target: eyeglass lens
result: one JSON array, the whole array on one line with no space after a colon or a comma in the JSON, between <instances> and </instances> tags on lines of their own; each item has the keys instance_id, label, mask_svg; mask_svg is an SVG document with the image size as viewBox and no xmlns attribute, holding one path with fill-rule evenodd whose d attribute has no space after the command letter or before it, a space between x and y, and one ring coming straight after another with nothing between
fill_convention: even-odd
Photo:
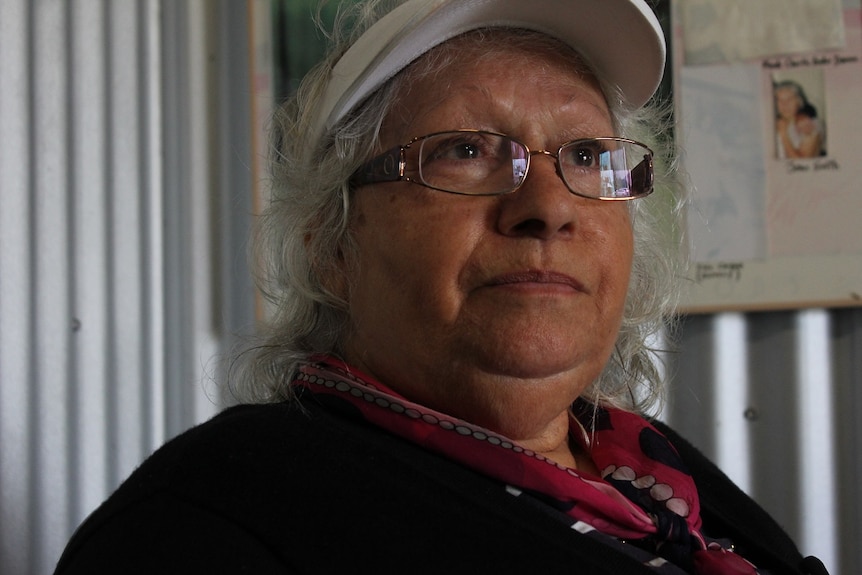
<instances>
[{"instance_id":1,"label":"eyeglass lens","mask_svg":"<svg viewBox=\"0 0 862 575\"><path fill-rule=\"evenodd\" d=\"M471 195L487 195L508 193L520 186L524 181L530 161L528 150L524 145L504 135L484 132L461 131L436 134L424 138L408 149L408 165L418 166L420 180L427 185L440 190ZM650 159L650 151L642 144L614 138L598 138L573 141L560 147L558 162L559 172L568 188L578 195L596 198L628 198L643 195L651 191L651 177L645 178Z\"/></svg>"}]
</instances>

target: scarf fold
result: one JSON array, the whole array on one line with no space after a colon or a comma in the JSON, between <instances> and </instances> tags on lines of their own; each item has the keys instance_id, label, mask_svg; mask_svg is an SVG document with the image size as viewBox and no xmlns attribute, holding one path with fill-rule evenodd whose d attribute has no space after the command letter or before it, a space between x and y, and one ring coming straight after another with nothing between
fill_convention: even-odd
<instances>
[{"instance_id":1,"label":"scarf fold","mask_svg":"<svg viewBox=\"0 0 862 575\"><path fill-rule=\"evenodd\" d=\"M665 437L645 419L635 414L617 409L601 408L579 401L573 406L570 424L571 435L591 457L602 475L597 477L563 466L496 433L412 402L378 381L331 357L320 357L301 366L292 384L314 393L339 396L354 405L367 421L470 468L520 489L538 494L572 518L610 536L652 546L656 554L697 575L743 574L754 575L759 572L752 564L717 542L707 540L701 533L700 505L695 484L675 449Z\"/></svg>"}]
</instances>

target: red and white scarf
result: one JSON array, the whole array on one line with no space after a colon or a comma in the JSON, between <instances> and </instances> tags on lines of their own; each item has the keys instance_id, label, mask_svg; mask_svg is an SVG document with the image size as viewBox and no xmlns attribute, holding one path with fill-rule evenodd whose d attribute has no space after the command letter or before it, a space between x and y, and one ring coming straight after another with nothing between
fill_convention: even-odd
<instances>
[{"instance_id":1,"label":"red and white scarf","mask_svg":"<svg viewBox=\"0 0 862 575\"><path fill-rule=\"evenodd\" d=\"M563 466L496 433L412 402L385 385L334 358L326 357L301 366L293 383L314 393L336 395L352 403L369 422L502 482L555 500L555 506L573 518L605 534L630 541L651 540L656 544L658 555L667 556L662 550L681 549L691 556L685 561L696 575L742 574L754 575L759 573L751 563L715 542L707 541L701 533L700 504L695 484L675 449L661 433L641 416L621 410L576 403L570 423L572 436L590 456L602 475L597 477ZM669 560L678 560L676 553L670 553Z\"/></svg>"}]
</instances>

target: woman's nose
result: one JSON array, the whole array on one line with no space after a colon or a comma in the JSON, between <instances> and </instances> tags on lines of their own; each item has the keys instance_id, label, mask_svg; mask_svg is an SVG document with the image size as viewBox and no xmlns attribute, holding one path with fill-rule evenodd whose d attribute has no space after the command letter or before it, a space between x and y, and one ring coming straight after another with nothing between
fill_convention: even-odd
<instances>
[{"instance_id":1,"label":"woman's nose","mask_svg":"<svg viewBox=\"0 0 862 575\"><path fill-rule=\"evenodd\" d=\"M538 151L533 153L525 181L515 192L501 197L500 210L497 223L499 232L505 235L516 236L530 236L540 239L551 239L555 237L567 237L574 234L577 226L577 216L579 201L585 201L570 192L559 176L556 169L556 158L548 152Z\"/></svg>"}]
</instances>

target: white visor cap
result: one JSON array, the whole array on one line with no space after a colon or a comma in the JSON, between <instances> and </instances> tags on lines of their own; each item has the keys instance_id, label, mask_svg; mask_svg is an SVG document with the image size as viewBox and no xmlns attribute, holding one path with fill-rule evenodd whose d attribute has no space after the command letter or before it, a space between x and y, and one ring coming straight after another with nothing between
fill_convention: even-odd
<instances>
[{"instance_id":1,"label":"white visor cap","mask_svg":"<svg viewBox=\"0 0 862 575\"><path fill-rule=\"evenodd\" d=\"M654 13L644 0L407 0L377 21L345 52L332 69L314 127L316 142L320 138L384 83L432 48L459 35L477 29L498 27L519 28L537 31L558 39L573 48L600 79L619 88L627 105L633 108L641 107L657 90L664 72L666 48L663 32Z\"/></svg>"}]
</instances>

